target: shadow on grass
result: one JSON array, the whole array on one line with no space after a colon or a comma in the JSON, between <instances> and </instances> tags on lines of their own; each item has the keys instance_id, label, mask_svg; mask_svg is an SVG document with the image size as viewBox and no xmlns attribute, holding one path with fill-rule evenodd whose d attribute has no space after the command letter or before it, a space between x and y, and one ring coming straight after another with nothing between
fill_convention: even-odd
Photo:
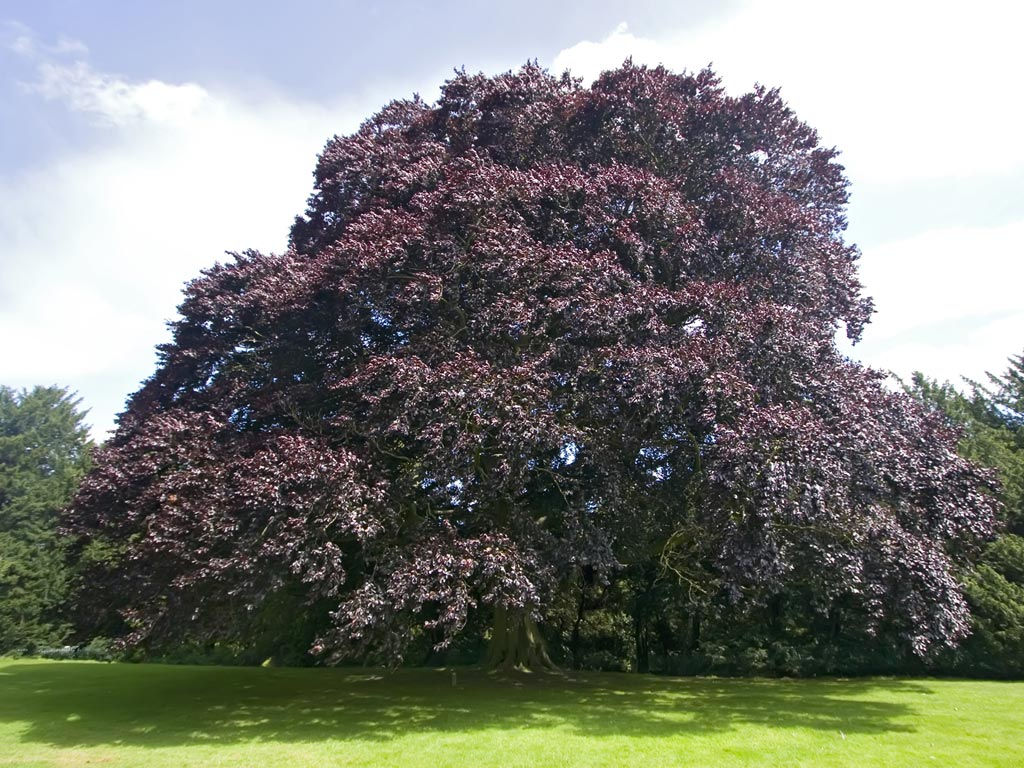
<instances>
[{"instance_id":1,"label":"shadow on grass","mask_svg":"<svg viewBox=\"0 0 1024 768\"><path fill-rule=\"evenodd\" d=\"M912 706L883 698L912 700L911 694L931 693L924 683L888 680L739 680L615 675L530 676L501 680L475 670L459 670L457 687L452 687L449 671L405 670L393 674L339 669L272 669L24 662L0 666L0 723L28 723L21 740L59 746L131 745L156 747L253 741L308 742L331 739L386 740L414 732L467 733L509 728L557 728L564 733L594 737L657 737L725 731L743 724L863 733L911 731Z\"/></svg>"}]
</instances>

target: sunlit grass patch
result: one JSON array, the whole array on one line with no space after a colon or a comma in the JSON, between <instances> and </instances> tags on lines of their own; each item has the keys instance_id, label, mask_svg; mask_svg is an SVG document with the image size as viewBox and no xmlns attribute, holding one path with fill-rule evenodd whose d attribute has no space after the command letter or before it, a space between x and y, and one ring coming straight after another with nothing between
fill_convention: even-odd
<instances>
[{"instance_id":1,"label":"sunlit grass patch","mask_svg":"<svg viewBox=\"0 0 1024 768\"><path fill-rule=\"evenodd\" d=\"M614 674L576 674L499 678L475 670L460 670L454 688L449 670L403 670L393 673L339 669L226 668L0 660L0 766L59 766L76 765L256 768L260 766L741 766L754 765L819 766L1018 766L1024 764L1024 683L912 679L790 680L675 678Z\"/></svg>"}]
</instances>

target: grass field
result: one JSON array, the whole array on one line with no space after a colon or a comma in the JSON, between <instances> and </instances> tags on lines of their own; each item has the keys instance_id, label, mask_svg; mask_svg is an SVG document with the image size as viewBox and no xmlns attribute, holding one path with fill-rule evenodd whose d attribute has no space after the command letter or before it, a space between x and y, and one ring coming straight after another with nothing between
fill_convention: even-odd
<instances>
[{"instance_id":1,"label":"grass field","mask_svg":"<svg viewBox=\"0 0 1024 768\"><path fill-rule=\"evenodd\" d=\"M392 674L362 670L230 668L0 660L0 766L214 767L399 766L718 766L1024 766L1024 683L917 679L789 680L674 679L614 674L596 674L495 679L479 671L459 670L455 688L449 671L405 670Z\"/></svg>"}]
</instances>

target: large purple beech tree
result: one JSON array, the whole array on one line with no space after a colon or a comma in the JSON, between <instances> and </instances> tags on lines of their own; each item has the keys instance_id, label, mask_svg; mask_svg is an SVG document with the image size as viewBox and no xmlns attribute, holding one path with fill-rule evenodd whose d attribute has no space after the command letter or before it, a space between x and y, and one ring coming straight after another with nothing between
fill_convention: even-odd
<instances>
[{"instance_id":1,"label":"large purple beech tree","mask_svg":"<svg viewBox=\"0 0 1024 768\"><path fill-rule=\"evenodd\" d=\"M957 563L994 529L988 476L956 455L951 430L836 351L836 330L857 340L872 311L856 277L857 250L843 241L846 181L835 157L770 89L730 98L711 71L683 75L626 64L586 87L532 65L494 78L456 74L433 106L416 99L391 103L351 135L329 140L316 168L316 190L284 254L241 253L189 284L158 369L132 399L68 514L68 529L116 554L94 560L91 582L102 603L120 610L129 644L185 637L216 638L242 631L263 607L285 593L326 616L312 648L324 661L350 656L398 660L417 637L444 647L477 617L487 617L492 665L548 664L541 629L552 598L583 567L601 580L638 561L656 562L684 588L739 605L800 584L823 614L840 604L863 615L868 634L886 627L922 656L965 635L968 616L954 573Z\"/></svg>"}]
</instances>

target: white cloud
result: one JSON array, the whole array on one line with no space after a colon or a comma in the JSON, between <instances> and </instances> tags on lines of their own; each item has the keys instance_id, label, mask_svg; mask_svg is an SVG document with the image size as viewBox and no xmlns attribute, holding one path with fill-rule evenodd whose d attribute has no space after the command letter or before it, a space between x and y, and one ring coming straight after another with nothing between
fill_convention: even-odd
<instances>
[{"instance_id":1,"label":"white cloud","mask_svg":"<svg viewBox=\"0 0 1024 768\"><path fill-rule=\"evenodd\" d=\"M914 237L868 249L862 257L860 274L867 293L875 298L877 312L852 355L876 367L888 369L905 378L918 369L933 377L959 383L962 375L979 380L986 370L1002 371L1008 356L1024 349L1024 301L1021 297L1024 274L1024 220L1003 226L990 228L960 228L927 232Z\"/></svg>"},{"instance_id":2,"label":"white cloud","mask_svg":"<svg viewBox=\"0 0 1024 768\"><path fill-rule=\"evenodd\" d=\"M552 62L552 71L559 72L568 70L588 83L593 82L602 71L614 68L628 58L632 58L635 62L651 65L662 63L671 67L679 57L673 50L671 45L664 41L639 37L631 33L626 22L620 22L610 34L602 41L582 41L557 53Z\"/></svg>"},{"instance_id":3,"label":"white cloud","mask_svg":"<svg viewBox=\"0 0 1024 768\"><path fill-rule=\"evenodd\" d=\"M1024 4L988 0L971 3L866 1L854 3L823 3L816 0L754 0L736 8L733 13L700 26L666 32L654 38L638 37L622 24L601 42L582 42L560 52L553 61L554 70L569 69L588 80L631 55L637 63L664 64L670 68L696 70L711 62L731 92L747 91L756 81L778 87L799 115L820 131L825 143L838 145L854 180L892 181L1014 171L1024 168L1024 147L1015 137L1024 118L1024 103L1017 96L1024 60L1018 32L1024 27Z\"/></svg>"},{"instance_id":4,"label":"white cloud","mask_svg":"<svg viewBox=\"0 0 1024 768\"><path fill-rule=\"evenodd\" d=\"M90 68L84 45L71 39L43 45L25 27L6 25L16 33L10 47L34 65L36 75L26 87L102 128L101 144L50 158L43 164L0 179L0 380L7 384L61 383L75 387L93 410L96 437L102 437L127 394L153 370L153 345L166 338L165 321L174 316L182 283L232 249L282 249L292 217L303 209L316 153L330 134L347 132L388 97L420 91L429 95L439 80L432 74L415 82L384 84L349 102L319 106L272 94L248 99L195 83L139 82ZM790 3L786 6L757 4L715 24L650 39L637 38L623 25L602 42L577 44L558 55L553 66L591 76L631 55L638 60L694 69L712 60L732 90L745 90L756 78L782 86L799 114L844 148L853 173L869 178L890 180L1023 167L1022 148L1011 143L1021 116L1015 81L1019 54L1008 44L1018 26L984 11L962 23L939 10L917 23L908 11L891 11L883 24L859 5L826 12L827 5ZM1019 351L1024 318L1011 289L1024 283L1013 248L1024 236L1016 227L932 234L866 252L863 274L880 310L855 353L875 365L907 374L912 367L951 379L999 367L1008 354ZM925 318L952 317L943 328Z\"/></svg>"},{"instance_id":5,"label":"white cloud","mask_svg":"<svg viewBox=\"0 0 1024 768\"><path fill-rule=\"evenodd\" d=\"M984 0L969 4L937 2L893 2L823 3L812 0L751 1L703 25L641 38L622 23L601 42L584 41L562 51L552 61L555 72L568 68L587 82L631 56L635 62L693 71L711 63L730 93L746 92L756 81L778 87L799 116L821 132L824 143L838 145L856 191L859 181L887 184L935 179L1017 173L1024 171L1024 146L1017 137L1024 118L1024 102L1016 96L1024 66L1024 49L1017 38L1024 25L1024 4ZM1001 370L1008 355L1019 353L1024 342L1023 258L1024 221L1002 227L935 231L867 250L860 269L867 293L876 299L877 312L852 356L905 377L918 368L935 377L959 382L962 375L980 378L985 370Z\"/></svg>"},{"instance_id":6,"label":"white cloud","mask_svg":"<svg viewBox=\"0 0 1024 768\"><path fill-rule=\"evenodd\" d=\"M88 53L88 49L83 42L64 36L59 36L55 44L49 45L44 43L36 38L29 27L19 22L12 20L6 20L0 23L0 29L5 30L5 37L9 38L6 48L20 55L29 57L44 56L59 56L67 54L73 54L84 55Z\"/></svg>"},{"instance_id":7,"label":"white cloud","mask_svg":"<svg viewBox=\"0 0 1024 768\"><path fill-rule=\"evenodd\" d=\"M329 135L351 131L381 103L371 99L328 106L309 104L265 94L255 101L189 84L138 82L93 70L83 59L69 64L57 58L30 38L27 47L37 73L34 90L101 124L102 144L52 158L39 167L0 178L0 379L12 387L54 382L76 388L92 411L95 437L102 438L125 399L154 368L154 345L168 338L164 322L174 316L183 282L224 256L224 251L253 247L270 252L284 248L292 219L311 192L314 160ZM79 55L82 48L68 44L65 49Z\"/></svg>"},{"instance_id":8,"label":"white cloud","mask_svg":"<svg viewBox=\"0 0 1024 768\"><path fill-rule=\"evenodd\" d=\"M211 98L205 89L193 83L174 85L155 80L139 83L130 83L117 77L95 72L85 61L77 61L71 64L43 61L38 68L39 80L26 85L27 89L52 100L61 99L73 110L92 114L102 122L121 125L140 120L163 122L188 120L203 108Z\"/></svg>"},{"instance_id":9,"label":"white cloud","mask_svg":"<svg viewBox=\"0 0 1024 768\"><path fill-rule=\"evenodd\" d=\"M886 338L919 328L937 316L945 323L974 321L1006 313L1024 313L1024 299L1020 293L1024 281L1024 220L999 227L987 228L958 228L930 231L908 239L887 243L867 250L862 256L860 276L875 300L880 322L876 323L874 337ZM1019 329L1024 333L1024 322Z\"/></svg>"},{"instance_id":10,"label":"white cloud","mask_svg":"<svg viewBox=\"0 0 1024 768\"><path fill-rule=\"evenodd\" d=\"M5 22L5 26L13 36L7 48L35 65L35 80L21 83L26 91L39 94L48 100L62 100L70 110L90 114L99 124L122 125L140 121L163 122L186 121L210 104L211 97L204 88L194 83L170 84L157 80L134 84L118 76L95 71L85 59L89 49L81 41L61 36L54 45L45 44L36 38L28 27L17 22Z\"/></svg>"},{"instance_id":11,"label":"white cloud","mask_svg":"<svg viewBox=\"0 0 1024 768\"><path fill-rule=\"evenodd\" d=\"M631 33L626 22L622 22L601 42L582 41L558 53L552 63L552 70L559 73L568 69L588 83L593 82L602 71L616 67L629 57L638 63L652 64L663 63L669 66L669 61L678 57L670 46L661 41L639 37Z\"/></svg>"}]
</instances>

